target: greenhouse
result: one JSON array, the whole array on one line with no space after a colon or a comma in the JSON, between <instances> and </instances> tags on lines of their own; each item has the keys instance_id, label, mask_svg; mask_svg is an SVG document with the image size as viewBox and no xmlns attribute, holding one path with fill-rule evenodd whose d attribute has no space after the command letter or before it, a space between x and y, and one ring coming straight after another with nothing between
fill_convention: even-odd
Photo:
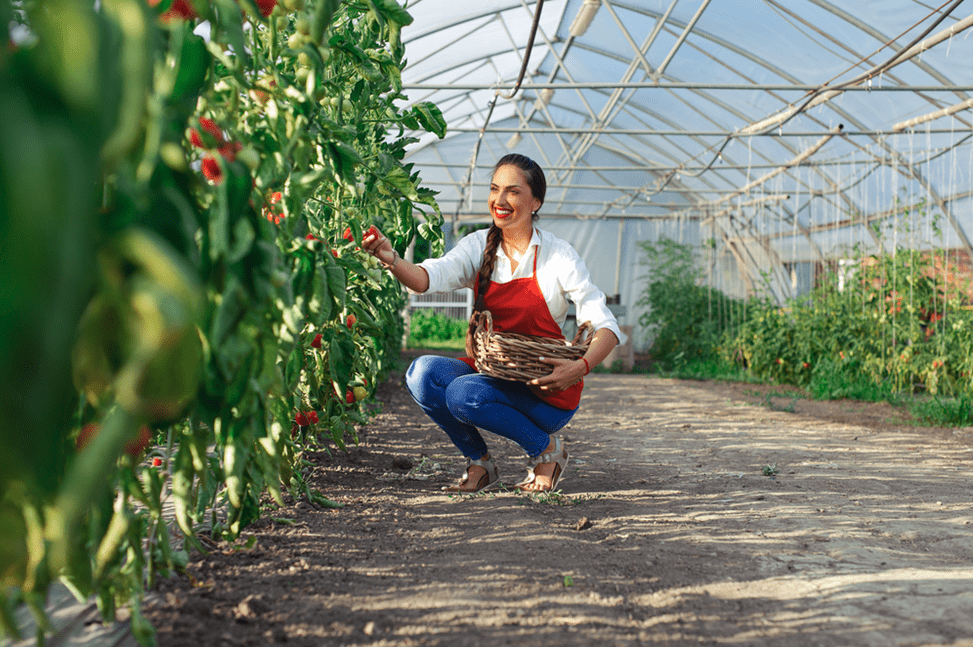
<instances>
[{"instance_id":1,"label":"greenhouse","mask_svg":"<svg viewBox=\"0 0 973 647\"><path fill-rule=\"evenodd\" d=\"M637 327L644 272L639 243L667 238L692 247L707 284L733 297L766 296L781 301L806 293L822 270L883 250L943 251L952 262L968 269L973 227L971 146L969 28L973 21L958 3L892 2L802 2L617 1L482 2L473 10L454 2L423 0L409 7L417 22L407 34L409 64L402 78L411 99L433 101L442 109L450 128L443 141L429 136L408 153L437 197L451 227L485 221L485 191L493 161L511 150L533 156L549 173L549 191L540 224L578 247L601 290L628 306L625 323ZM649 339L637 334L637 348L644 350Z\"/></svg>"},{"instance_id":2,"label":"greenhouse","mask_svg":"<svg viewBox=\"0 0 973 647\"><path fill-rule=\"evenodd\" d=\"M963 0L100 0L0 0L0 390L0 644L7 645L465 645L968 645L972 636L968 485L973 428L973 13Z\"/></svg>"}]
</instances>

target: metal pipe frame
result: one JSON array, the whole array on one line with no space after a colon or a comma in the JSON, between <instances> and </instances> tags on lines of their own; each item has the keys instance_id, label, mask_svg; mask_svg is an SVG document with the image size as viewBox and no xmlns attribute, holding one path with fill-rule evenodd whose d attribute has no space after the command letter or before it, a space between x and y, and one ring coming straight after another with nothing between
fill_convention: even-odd
<instances>
[{"instance_id":1,"label":"metal pipe frame","mask_svg":"<svg viewBox=\"0 0 973 647\"><path fill-rule=\"evenodd\" d=\"M682 137L682 136L732 138L739 139L753 137L787 138L794 137L818 137L822 135L822 131L796 131L747 133L719 131L628 129L581 128L548 127L544 128L532 128L531 131L537 134L584 134ZM845 131L841 134L850 137L856 136L875 137L896 134L891 130L873 130L862 129ZM487 132L506 133L524 132L523 127L501 127L487 127ZM956 134L956 128L923 130L923 134ZM479 132L479 127L461 127L450 127L449 132Z\"/></svg>"},{"instance_id":2,"label":"metal pipe frame","mask_svg":"<svg viewBox=\"0 0 973 647\"><path fill-rule=\"evenodd\" d=\"M925 180L919 170L920 162L910 162L906 161L905 156L892 149L885 137L888 133L881 131L870 131L862 128L858 131L852 131L846 134L852 136L858 134L871 137L879 147L894 157L897 163L896 166L904 176L913 178L928 191L932 201L940 205L946 213L957 232L960 237L963 237L963 232L957 225L951 214L945 209L945 203L949 201L937 197L932 189L931 185ZM746 90L765 89L769 92L786 92L791 90L802 89L806 87L806 91L820 90L820 86L803 86L797 84L791 85L780 84L775 87L768 84L763 86L756 84L741 84L734 86L734 84L716 84L712 87L702 86L699 84L680 84L676 85L669 83L659 83L652 86L670 90L671 91L678 90L680 86L692 90L697 91L709 89L713 90L726 89L730 90L735 89ZM887 86L879 88L855 87L843 88L842 91L896 91L925 92L937 92L944 91L956 93L962 93L973 91L969 86L952 85L944 82L942 85L932 86ZM737 171L745 169L752 169L757 167L766 168L776 168L776 166L771 164L766 165L742 164L731 164L714 167L710 166L702 168L719 172L722 171ZM706 135L699 132L683 131L675 132L671 134L666 131L651 131L642 133L644 136L659 135L667 137L686 136L690 136L701 137ZM856 25L860 28L877 37L882 36L874 30L856 20L852 17L848 16L840 15L840 17ZM823 0L812 0L812 1L837 15L841 14L838 10L827 2ZM627 131L623 130L612 132L603 132L599 130L599 134L612 135L610 134L623 135L634 134L639 137L639 131ZM624 6L627 9L646 13L642 7L637 7L625 6L623 2L613 0L614 4L620 7ZM586 168L573 164L564 169L564 172L571 173L577 172ZM545 131L532 129L527 128L524 132L528 132L536 139L540 135L545 133ZM817 169L819 169L830 164L827 162L803 164ZM773 66L750 55L748 57L769 69ZM928 132L937 134L956 133L955 129L939 130ZM603 84L617 91L620 88L625 89L617 83ZM920 60L913 60L913 64L917 65L925 69L928 66ZM638 159L642 156L635 154L633 150L631 154L627 153L624 155L631 158ZM556 88L567 88L567 84L559 84L551 83L550 85ZM940 33L954 33L958 30L956 24L951 29ZM872 153L872 159L876 161L880 161L885 158ZM558 68L563 68L563 60L558 60L558 67L555 68L554 74L556 75ZM830 107L837 112L841 112L840 107L832 103ZM703 34L702 37L714 41L718 40L709 35ZM536 89L542 89L546 84L537 84L533 86ZM905 57L900 57L894 64L898 64L905 60ZM683 165L682 170L691 173L691 169ZM805 136L819 136L821 133L810 133ZM800 185L801 182L799 178L790 178ZM713 133L717 136L726 136L726 133ZM615 190L627 190L629 187L619 187ZM931 103L936 104L928 97L922 97ZM933 78L942 78L945 82L946 79L937 74ZM928 39L919 46L927 44L932 39ZM655 168L647 168L646 170L657 172ZM514 5L502 9L504 10L513 8ZM850 164L858 164L858 161L851 161ZM783 144L788 140L780 139L781 143ZM611 150L611 147L605 145L606 150ZM461 86L454 85L452 89L456 89ZM846 119L850 123L854 123L854 120ZM453 128L453 132L463 132ZM714 97L709 97L710 102L714 100ZM839 199L849 200L842 196ZM505 132L502 130L498 130L494 132ZM825 175L826 181L831 182ZM905 167L900 169L900 164ZM935 73L934 69L929 73ZM700 191L700 193L706 193L706 191ZM621 145L628 148L626 144ZM883 42L889 40L885 38ZM555 123L552 119L550 123ZM584 134L576 132L574 134ZM640 145L644 143L639 141ZM723 87L715 87L718 85ZM662 206L657 204L654 206ZM862 150L866 152L864 148Z\"/></svg>"},{"instance_id":3,"label":"metal pipe frame","mask_svg":"<svg viewBox=\"0 0 973 647\"><path fill-rule=\"evenodd\" d=\"M538 90L547 89L585 90L589 89L680 90L751 91L755 90L773 92L810 92L821 89L820 85L801 84L735 83L708 83L667 81L663 82L644 81L640 82L533 82L527 87ZM843 88L842 92L859 92L870 93L893 92L973 92L973 85L947 84L938 85L889 85L868 87L864 86L854 86ZM459 92L482 91L504 91L506 86L494 84L446 83L403 83L402 90L431 91L454 90Z\"/></svg>"}]
</instances>

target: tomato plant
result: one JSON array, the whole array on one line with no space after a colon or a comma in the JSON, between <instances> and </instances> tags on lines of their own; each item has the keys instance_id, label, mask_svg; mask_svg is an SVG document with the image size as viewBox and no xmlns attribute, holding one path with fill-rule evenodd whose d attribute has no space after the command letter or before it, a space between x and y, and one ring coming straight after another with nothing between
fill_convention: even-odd
<instances>
[{"instance_id":1,"label":"tomato plant","mask_svg":"<svg viewBox=\"0 0 973 647\"><path fill-rule=\"evenodd\" d=\"M882 388L876 392L891 394L902 391L957 395L970 391L973 364L966 354L973 326L969 283L941 253L931 254L899 249L894 253L862 257L851 275L851 286L839 291L836 280L826 280L808 295L781 306L771 301L754 300L748 307L748 317L737 332L724 340L724 353L745 361L750 371L760 378L812 387L815 392L841 394L848 386L864 381Z\"/></svg>"},{"instance_id":2,"label":"tomato plant","mask_svg":"<svg viewBox=\"0 0 973 647\"><path fill-rule=\"evenodd\" d=\"M0 625L13 635L12 605L25 601L42 620L46 586L58 577L80 597L95 593L107 618L118 603L131 606L135 635L147 643L152 633L138 612L142 592L162 573L181 570L200 523L215 534L233 538L258 515L265 492L281 504L283 489L328 504L304 482L300 455L307 445L343 442L364 419L360 402L387 372L402 336L402 290L359 246L363 231L378 225L401 253L417 234L441 250L440 209L405 157L407 129L446 134L442 114L432 104L407 105L399 82L404 53L399 32L412 18L395 0L288 2L238 0L56 0L52 2L0 0L0 22L19 21L30 35L25 43L0 42L0 105L10 117L0 129L0 223L5 252L0 257L3 404L0 425ZM145 440L144 428L160 444L152 461L125 449ZM169 496L174 504L176 525L188 546L173 541L162 503ZM75 447L84 428L89 430L83 453ZM203 20L210 26L207 39L194 32Z\"/></svg>"}]
</instances>

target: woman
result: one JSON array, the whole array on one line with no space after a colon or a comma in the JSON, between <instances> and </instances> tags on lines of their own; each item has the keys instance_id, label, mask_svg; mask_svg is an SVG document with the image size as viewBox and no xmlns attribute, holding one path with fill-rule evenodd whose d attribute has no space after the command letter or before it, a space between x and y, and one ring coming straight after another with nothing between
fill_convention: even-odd
<instances>
[{"instance_id":1,"label":"woman","mask_svg":"<svg viewBox=\"0 0 973 647\"><path fill-rule=\"evenodd\" d=\"M458 484L445 490L452 492L477 492L499 486L499 472L478 429L483 429L513 440L528 453L528 477L515 487L528 492L554 491L567 465L568 454L560 439L551 436L568 422L577 410L585 375L608 355L621 337L617 322L607 307L604 295L592 282L582 259L569 244L533 226L546 193L546 180L540 167L524 155L512 154L501 158L494 167L488 202L494 225L464 237L445 256L415 265L402 259L381 233L366 234L362 247L377 257L396 278L414 292L443 292L469 286L475 290L475 311L490 310L495 330L559 338L570 300L577 305L577 321L591 321L596 331L583 360L542 359L553 366L550 374L525 383L503 380L477 373L473 360L428 356L417 358L406 373L407 385L417 403L440 426L467 458L466 472Z\"/></svg>"}]
</instances>

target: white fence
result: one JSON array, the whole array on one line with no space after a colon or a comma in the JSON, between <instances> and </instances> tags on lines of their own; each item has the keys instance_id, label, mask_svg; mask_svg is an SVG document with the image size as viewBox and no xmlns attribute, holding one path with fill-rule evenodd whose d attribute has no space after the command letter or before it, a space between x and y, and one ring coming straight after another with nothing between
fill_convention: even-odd
<instances>
[{"instance_id":1,"label":"white fence","mask_svg":"<svg viewBox=\"0 0 973 647\"><path fill-rule=\"evenodd\" d=\"M450 317L468 321L472 313L473 307L473 290L466 288L445 293L412 294L410 300L410 310L415 311L421 309L430 309L437 313Z\"/></svg>"}]
</instances>

